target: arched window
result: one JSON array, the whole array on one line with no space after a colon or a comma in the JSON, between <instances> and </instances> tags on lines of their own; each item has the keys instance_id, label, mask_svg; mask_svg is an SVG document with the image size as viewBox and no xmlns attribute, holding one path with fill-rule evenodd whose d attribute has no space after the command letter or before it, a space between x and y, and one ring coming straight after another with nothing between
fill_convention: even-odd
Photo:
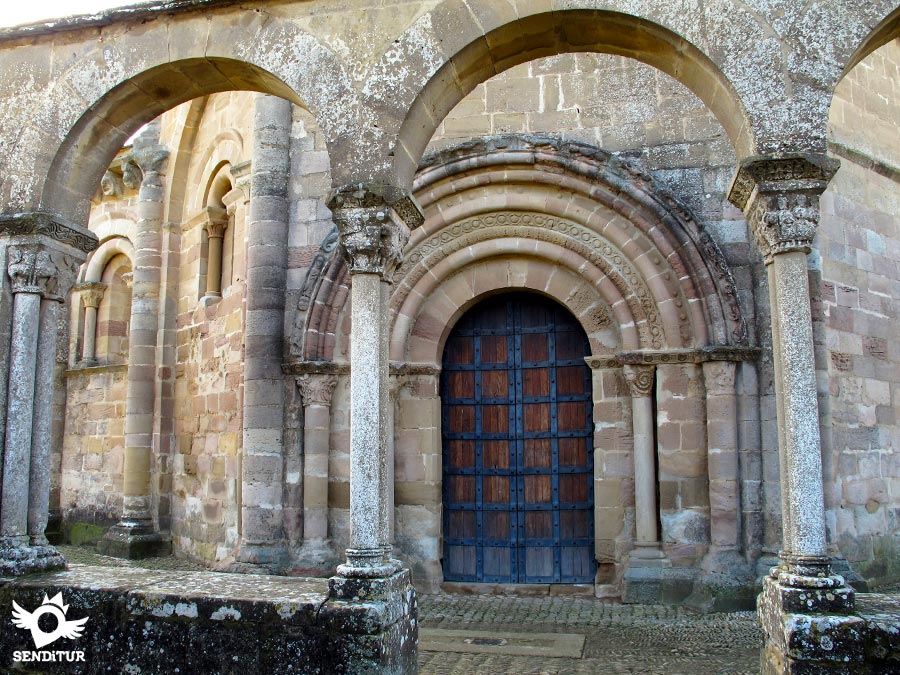
<instances>
[{"instance_id":1,"label":"arched window","mask_svg":"<svg viewBox=\"0 0 900 675\"><path fill-rule=\"evenodd\" d=\"M207 217L204 226L203 240L206 265L206 284L204 296L212 298L221 297L231 284L233 272L234 231L233 214L229 214L223 199L233 188L228 172L228 165L224 165L213 179L207 199L206 213Z\"/></svg>"}]
</instances>

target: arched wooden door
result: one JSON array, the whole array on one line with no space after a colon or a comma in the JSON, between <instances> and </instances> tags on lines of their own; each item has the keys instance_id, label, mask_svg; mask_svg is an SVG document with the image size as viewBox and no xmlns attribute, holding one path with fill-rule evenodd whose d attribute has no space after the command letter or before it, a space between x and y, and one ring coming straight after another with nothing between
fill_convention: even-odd
<instances>
[{"instance_id":1,"label":"arched wooden door","mask_svg":"<svg viewBox=\"0 0 900 675\"><path fill-rule=\"evenodd\" d=\"M591 373L584 360L590 351L586 335L572 315L560 305L539 295L512 293L484 300L465 314L451 332L444 351L441 382L443 465L443 575L449 581L528 583L578 583L594 581L592 421Z\"/></svg>"}]
</instances>

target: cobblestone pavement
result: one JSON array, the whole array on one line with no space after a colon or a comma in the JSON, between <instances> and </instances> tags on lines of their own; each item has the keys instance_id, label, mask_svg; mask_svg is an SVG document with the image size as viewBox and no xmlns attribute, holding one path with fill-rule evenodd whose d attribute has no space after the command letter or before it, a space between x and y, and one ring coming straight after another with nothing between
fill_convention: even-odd
<instances>
[{"instance_id":1,"label":"cobblestone pavement","mask_svg":"<svg viewBox=\"0 0 900 675\"><path fill-rule=\"evenodd\" d=\"M424 634L430 628L471 631L480 636L501 633L565 633L585 636L584 649L580 658L511 655L503 653L504 647L498 645L496 653L482 646L482 653L419 650L420 675L757 675L761 635L753 611L703 616L678 608L661 606L629 606L606 603L589 598L567 597L522 598L503 596L419 595L420 625ZM59 549L71 563L181 571L206 569L202 564L181 558L169 557L130 561L99 555L91 549L60 545Z\"/></svg>"},{"instance_id":2,"label":"cobblestone pavement","mask_svg":"<svg viewBox=\"0 0 900 675\"><path fill-rule=\"evenodd\" d=\"M540 598L518 598L487 596L437 596L421 595L420 600L420 624L422 628L467 629L483 632L558 633L582 634L586 637L582 658L560 658L420 651L420 675L578 675L582 674L639 675L746 675L759 673L761 635L753 611L703 616L678 608L659 606L629 606L606 603L588 598L544 597Z\"/></svg>"}]
</instances>

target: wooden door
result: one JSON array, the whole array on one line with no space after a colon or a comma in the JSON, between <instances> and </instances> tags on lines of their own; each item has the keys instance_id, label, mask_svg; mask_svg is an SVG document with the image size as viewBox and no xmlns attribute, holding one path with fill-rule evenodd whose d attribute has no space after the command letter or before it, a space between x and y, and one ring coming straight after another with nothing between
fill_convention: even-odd
<instances>
[{"instance_id":1,"label":"wooden door","mask_svg":"<svg viewBox=\"0 0 900 675\"><path fill-rule=\"evenodd\" d=\"M586 335L571 314L557 303L536 295L517 292L486 300L465 314L452 331L444 351L441 385L442 411L444 530L443 578L455 581L536 583L572 583L594 581L593 528L592 397L590 372L583 359L589 353Z\"/></svg>"}]
</instances>

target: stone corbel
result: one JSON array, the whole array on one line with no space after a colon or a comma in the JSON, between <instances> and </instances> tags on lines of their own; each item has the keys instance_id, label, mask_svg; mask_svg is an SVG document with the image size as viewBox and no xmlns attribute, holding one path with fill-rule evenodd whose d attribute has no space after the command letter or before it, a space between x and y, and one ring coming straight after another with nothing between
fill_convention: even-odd
<instances>
[{"instance_id":1,"label":"stone corbel","mask_svg":"<svg viewBox=\"0 0 900 675\"><path fill-rule=\"evenodd\" d=\"M141 168L135 160L133 154L130 154L122 160L122 182L127 189L132 190L139 190L143 177Z\"/></svg>"},{"instance_id":2,"label":"stone corbel","mask_svg":"<svg viewBox=\"0 0 900 675\"><path fill-rule=\"evenodd\" d=\"M790 251L809 251L818 226L819 216L819 199L840 165L839 160L823 155L810 154L779 158L752 158L741 165L731 187L728 199L744 212L762 255L769 262L774 255Z\"/></svg>"}]
</instances>

